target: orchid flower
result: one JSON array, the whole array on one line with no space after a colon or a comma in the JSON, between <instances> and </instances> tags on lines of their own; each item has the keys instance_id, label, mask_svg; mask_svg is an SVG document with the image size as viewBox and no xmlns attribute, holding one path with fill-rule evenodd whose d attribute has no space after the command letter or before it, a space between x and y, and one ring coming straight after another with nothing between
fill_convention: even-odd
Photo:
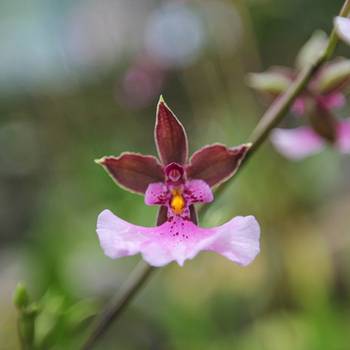
<instances>
[{"instance_id":1,"label":"orchid flower","mask_svg":"<svg viewBox=\"0 0 350 350\"><path fill-rule=\"evenodd\" d=\"M144 195L146 205L157 205L161 208L157 227L144 227L129 223L116 216L109 210L102 211L97 220L97 232L103 252L112 259L141 253L146 262L154 266L163 266L175 260L181 267L185 260L194 258L200 251L213 251L222 255L240 265L246 265L253 261L259 251L260 226L253 216L237 216L221 226L210 228L198 227L194 205L198 203L208 203L214 200L211 187L216 186L232 177L249 149L250 145L245 144L232 148L219 144L205 146L196 152L188 160L188 142L185 129L161 97L158 103L154 136L159 158L153 156L134 153L123 153L118 157L108 156L96 161L101 164L117 184L130 191Z\"/></svg>"},{"instance_id":2,"label":"orchid flower","mask_svg":"<svg viewBox=\"0 0 350 350\"><path fill-rule=\"evenodd\" d=\"M291 159L301 159L307 156L321 151L325 145L329 144L342 153L350 153L350 118L344 119L339 119L334 115L333 111L344 106L345 102L344 88L350 83L350 60L340 58L324 65L315 75L308 85L295 101L291 108L292 112L299 117L298 120L305 120L311 126L303 126L292 129L283 129L277 128L271 132L271 141L280 153ZM298 70L302 69L314 61L316 56L322 53L327 44L327 36L322 32L316 32L300 51L296 61L296 71L286 67L273 67L266 72L250 74L248 83L251 87L271 98L279 98L280 94L284 93L295 78Z\"/></svg>"}]
</instances>

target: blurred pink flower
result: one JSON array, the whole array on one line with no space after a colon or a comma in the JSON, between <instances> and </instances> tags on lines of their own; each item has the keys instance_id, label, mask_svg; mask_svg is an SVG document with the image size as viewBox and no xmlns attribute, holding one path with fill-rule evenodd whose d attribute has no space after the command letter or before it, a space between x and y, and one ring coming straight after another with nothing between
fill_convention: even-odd
<instances>
[{"instance_id":1,"label":"blurred pink flower","mask_svg":"<svg viewBox=\"0 0 350 350\"><path fill-rule=\"evenodd\" d=\"M271 140L280 153L291 159L301 159L307 156L320 152L326 146L326 141L310 127L300 127L292 129L280 129L278 128L274 130L271 135ZM337 123L336 136L336 140L333 146L342 153L350 153L350 117L348 120L344 120Z\"/></svg>"},{"instance_id":2,"label":"blurred pink flower","mask_svg":"<svg viewBox=\"0 0 350 350\"><path fill-rule=\"evenodd\" d=\"M182 266L185 260L194 258L201 250L214 251L241 265L249 265L259 252L260 227L253 216L242 217L238 216L221 226L210 228L198 228L194 204L211 202L213 198L211 187L219 184L233 176L251 145L241 145L232 149L220 144L206 146L194 153L188 162L188 143L185 130L179 121L161 98L158 104L155 131L155 140L160 160L152 156L146 156L135 153L124 153L118 157L105 157L98 161L118 184L131 191L145 195L145 204L162 206L157 227L144 227L134 225L123 220L106 210L99 215L97 223L97 231L101 245L106 255L112 259L141 253L145 261L154 266L162 266L174 261Z\"/></svg>"},{"instance_id":3,"label":"blurred pink flower","mask_svg":"<svg viewBox=\"0 0 350 350\"><path fill-rule=\"evenodd\" d=\"M272 142L279 152L291 159L301 159L307 156L321 151L327 142L342 153L350 153L350 119L340 120L334 115L333 111L344 106L346 101L344 90L350 83L350 60L339 58L322 66L322 67L295 101L291 108L295 115L306 118L310 126L293 129L276 129L271 134ZM327 42L325 36L318 31L305 45L298 54L296 65L296 71L286 67L274 67L263 73L250 74L248 83L252 87L271 99L275 99L285 92L296 76L298 71L308 65L322 52Z\"/></svg>"}]
</instances>

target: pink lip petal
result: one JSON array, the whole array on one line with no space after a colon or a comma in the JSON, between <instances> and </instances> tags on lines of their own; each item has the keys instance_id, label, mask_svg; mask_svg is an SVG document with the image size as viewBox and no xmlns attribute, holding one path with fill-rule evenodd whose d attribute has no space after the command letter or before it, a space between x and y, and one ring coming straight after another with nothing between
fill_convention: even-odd
<instances>
[{"instance_id":1,"label":"pink lip petal","mask_svg":"<svg viewBox=\"0 0 350 350\"><path fill-rule=\"evenodd\" d=\"M260 252L260 246L259 242L260 236L260 226L253 216L241 217L243 216L237 216L225 224L217 228L214 236L207 239L208 242L206 250L214 251L215 252L242 266L245 266L251 263Z\"/></svg>"},{"instance_id":2,"label":"pink lip petal","mask_svg":"<svg viewBox=\"0 0 350 350\"><path fill-rule=\"evenodd\" d=\"M307 156L317 153L322 149L324 145L324 141L310 128L306 127L300 127L293 129L276 129L272 132L271 136L271 140L274 145L279 152L288 158L296 160L299 160Z\"/></svg>"},{"instance_id":3,"label":"pink lip petal","mask_svg":"<svg viewBox=\"0 0 350 350\"><path fill-rule=\"evenodd\" d=\"M97 231L101 245L106 255L112 258L133 255L140 253L147 262L154 266L163 266L175 260L181 267L186 260L194 258L201 250L214 251L243 266L249 264L259 252L259 244L260 228L254 217L237 217L222 226L211 228L200 228L190 221L182 219L180 215L158 227L143 227L130 224L114 215L109 210L105 210L98 216Z\"/></svg>"},{"instance_id":4,"label":"pink lip petal","mask_svg":"<svg viewBox=\"0 0 350 350\"><path fill-rule=\"evenodd\" d=\"M138 227L127 222L114 215L110 210L104 210L99 215L97 221L97 232L100 242L100 244L106 256L114 259L126 256L130 256L139 253L142 245L145 242L146 238Z\"/></svg>"}]
</instances>

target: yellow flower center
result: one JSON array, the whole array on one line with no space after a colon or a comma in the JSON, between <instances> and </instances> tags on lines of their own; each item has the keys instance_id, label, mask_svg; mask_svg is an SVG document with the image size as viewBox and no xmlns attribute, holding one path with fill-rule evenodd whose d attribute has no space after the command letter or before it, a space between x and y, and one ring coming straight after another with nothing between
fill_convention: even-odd
<instances>
[{"instance_id":1,"label":"yellow flower center","mask_svg":"<svg viewBox=\"0 0 350 350\"><path fill-rule=\"evenodd\" d=\"M185 201L181 193L178 189L174 189L173 191L172 189L172 199L171 197L170 205L174 213L178 215L182 213L185 207Z\"/></svg>"}]
</instances>

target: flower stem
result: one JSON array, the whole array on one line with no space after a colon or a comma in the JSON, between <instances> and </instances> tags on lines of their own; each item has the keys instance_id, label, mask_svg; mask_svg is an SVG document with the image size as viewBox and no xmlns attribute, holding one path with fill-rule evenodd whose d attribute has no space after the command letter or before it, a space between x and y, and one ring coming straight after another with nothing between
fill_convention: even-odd
<instances>
[{"instance_id":1,"label":"flower stem","mask_svg":"<svg viewBox=\"0 0 350 350\"><path fill-rule=\"evenodd\" d=\"M338 42L338 38L334 28L329 37L327 46L323 53L310 65L300 72L284 94L270 106L264 114L249 138L253 144L240 168L244 165L247 161L258 149L266 139L270 132L283 118L296 98L302 91L323 63L327 61L332 55ZM136 294L142 287L151 275L155 268L152 267L141 261L136 267L120 290L116 296L110 303L97 321L88 339L83 346L81 350L89 350L106 331L114 321L128 305ZM346 0L338 16L348 16L350 9L350 0ZM227 187L229 182L225 182L215 193L216 197L220 196ZM203 206L198 210L198 214L202 216L206 213L208 206ZM162 218L161 209L158 215L157 225L162 224Z\"/></svg>"},{"instance_id":2,"label":"flower stem","mask_svg":"<svg viewBox=\"0 0 350 350\"><path fill-rule=\"evenodd\" d=\"M126 281L120 288L118 292L107 305L93 326L88 338L81 348L83 350L91 350L97 341L108 329L114 320L116 320L125 308L126 308L133 298L146 282L156 269L141 260L134 269ZM158 211L157 222L157 226L158 226L165 222L167 208L162 206Z\"/></svg>"},{"instance_id":3,"label":"flower stem","mask_svg":"<svg viewBox=\"0 0 350 350\"><path fill-rule=\"evenodd\" d=\"M338 41L338 37L335 28L333 27L331 34L330 33L328 44L326 49L324 53L324 57L327 61L332 55L334 51ZM349 15L350 11L350 0L346 0L343 5L339 14L340 17L346 17Z\"/></svg>"},{"instance_id":4,"label":"flower stem","mask_svg":"<svg viewBox=\"0 0 350 350\"><path fill-rule=\"evenodd\" d=\"M114 320L116 320L121 313L126 308L133 298L149 278L155 269L141 260L134 269L126 281L115 296L106 307L93 327L93 329L84 345L83 344L82 350L92 349L97 340L106 332Z\"/></svg>"}]
</instances>

